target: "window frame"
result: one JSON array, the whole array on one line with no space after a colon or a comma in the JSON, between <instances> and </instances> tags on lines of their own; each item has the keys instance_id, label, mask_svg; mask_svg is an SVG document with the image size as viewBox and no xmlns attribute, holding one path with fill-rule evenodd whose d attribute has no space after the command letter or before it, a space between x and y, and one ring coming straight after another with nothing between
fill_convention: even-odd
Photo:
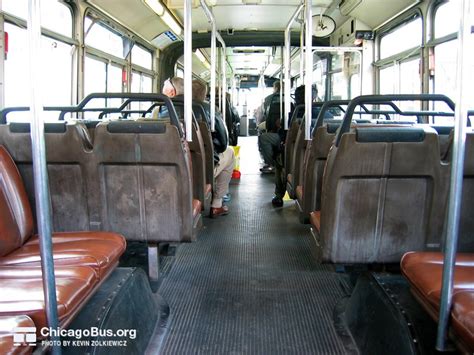
<instances>
[{"instance_id":1,"label":"window frame","mask_svg":"<svg viewBox=\"0 0 474 355\"><path fill-rule=\"evenodd\" d=\"M71 46L73 51L71 61L71 81L70 86L71 97L69 105L74 104L77 82L75 79L75 73L77 70L77 60L75 59L77 52L77 50L80 46L80 42L75 38L76 26L75 18L77 14L75 7L70 4L65 2L60 2L71 12L71 38L60 33L41 27L41 36L51 40L60 42L67 45ZM3 32L6 24L18 27L20 29L27 30L27 20L5 12L0 11L0 25ZM1 95L0 102L2 108L6 107L5 102L6 93L5 90L5 85L1 85L0 94ZM2 82L3 84L5 80L5 66L3 65L1 76Z\"/></svg>"},{"instance_id":2,"label":"window frame","mask_svg":"<svg viewBox=\"0 0 474 355\"><path fill-rule=\"evenodd\" d=\"M398 18L381 27L376 33L377 38L375 56L376 54L376 59L373 63L375 73L376 87L376 93L380 94L380 71L395 65L396 63L399 67L402 63L417 59L423 62L423 49L426 45L426 18L419 7L417 7L403 14ZM381 42L383 37L393 32L410 22L418 20L417 19L421 19L421 41L419 46L413 47L380 60L381 52ZM420 94L423 90L423 77L420 73ZM400 89L400 84L396 86Z\"/></svg>"}]
</instances>

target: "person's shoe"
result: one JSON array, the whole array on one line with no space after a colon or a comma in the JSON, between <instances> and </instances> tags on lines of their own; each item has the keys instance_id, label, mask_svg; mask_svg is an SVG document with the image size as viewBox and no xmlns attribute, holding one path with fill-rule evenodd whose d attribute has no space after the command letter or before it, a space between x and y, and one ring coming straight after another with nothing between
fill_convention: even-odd
<instances>
[{"instance_id":1,"label":"person's shoe","mask_svg":"<svg viewBox=\"0 0 474 355\"><path fill-rule=\"evenodd\" d=\"M283 207L283 205L284 203L282 198L277 196L273 197L272 201L272 205L275 207Z\"/></svg>"},{"instance_id":2,"label":"person's shoe","mask_svg":"<svg viewBox=\"0 0 474 355\"><path fill-rule=\"evenodd\" d=\"M210 212L210 217L212 218L216 218L220 216L226 215L230 212L229 211L228 207L223 205L223 206L219 208L215 208L211 207Z\"/></svg>"},{"instance_id":3,"label":"person's shoe","mask_svg":"<svg viewBox=\"0 0 474 355\"><path fill-rule=\"evenodd\" d=\"M263 174L269 174L274 173L275 169L274 167L269 165L267 165L263 166L260 170Z\"/></svg>"},{"instance_id":4,"label":"person's shoe","mask_svg":"<svg viewBox=\"0 0 474 355\"><path fill-rule=\"evenodd\" d=\"M232 194L228 193L227 194L223 196L222 200L224 201L222 202L230 202L231 200L231 195Z\"/></svg>"}]
</instances>

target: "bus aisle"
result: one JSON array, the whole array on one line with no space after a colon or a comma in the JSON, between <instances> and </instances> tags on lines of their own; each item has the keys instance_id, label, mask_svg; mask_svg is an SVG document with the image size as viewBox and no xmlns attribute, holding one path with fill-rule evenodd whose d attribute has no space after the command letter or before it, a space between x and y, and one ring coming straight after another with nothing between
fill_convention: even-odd
<instances>
[{"instance_id":1,"label":"bus aisle","mask_svg":"<svg viewBox=\"0 0 474 355\"><path fill-rule=\"evenodd\" d=\"M178 248L175 261L159 290L170 306L169 328L161 349L164 354L205 353L345 353L344 344L337 335L333 320L334 305L344 295L347 284L343 276L334 272L332 266L318 264L311 252L309 234L305 225L294 223L297 213L293 202L285 204L283 208L273 209L270 202L274 186L273 175L259 175L258 170L258 156L255 137L242 139L241 162L243 173L240 183L231 185L232 200L229 204L231 214L214 220L208 219L196 242L182 245Z\"/></svg>"}]
</instances>

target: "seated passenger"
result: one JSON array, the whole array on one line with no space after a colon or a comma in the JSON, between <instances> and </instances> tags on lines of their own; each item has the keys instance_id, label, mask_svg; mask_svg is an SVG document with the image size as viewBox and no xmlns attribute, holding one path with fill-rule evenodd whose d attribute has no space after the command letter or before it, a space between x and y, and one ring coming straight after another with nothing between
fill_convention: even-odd
<instances>
[{"instance_id":1,"label":"seated passenger","mask_svg":"<svg viewBox=\"0 0 474 355\"><path fill-rule=\"evenodd\" d=\"M221 215L225 215L229 213L228 207L223 204L223 198L228 191L231 178L234 166L234 151L228 144L228 140L227 131L221 114L216 108L215 115L215 132L212 133L213 137L213 141L215 156L215 166L214 170L215 184L211 206L210 214L211 218L215 218ZM206 85L199 81L194 80L192 86L193 100L199 102L203 107L207 114L206 119L210 120L210 104L205 101L207 90Z\"/></svg>"},{"instance_id":2,"label":"seated passenger","mask_svg":"<svg viewBox=\"0 0 474 355\"><path fill-rule=\"evenodd\" d=\"M164 83L162 91L162 94L168 96L169 98L182 97L184 96L184 79L177 77L173 77L167 79ZM152 119L165 118L169 118L168 108L164 105L162 106L157 106L153 111L151 115Z\"/></svg>"},{"instance_id":3,"label":"seated passenger","mask_svg":"<svg viewBox=\"0 0 474 355\"><path fill-rule=\"evenodd\" d=\"M258 141L259 150L264 161L264 166L259 170L263 173L273 173L275 164L274 153L280 144L280 139L278 135L279 125L279 109L272 110L280 101L280 81L274 81L273 88L274 92L266 97L263 104L263 117L262 121L258 126L260 130L265 129L266 131L259 136Z\"/></svg>"},{"instance_id":4,"label":"seated passenger","mask_svg":"<svg viewBox=\"0 0 474 355\"><path fill-rule=\"evenodd\" d=\"M283 127L279 127L278 134L278 141L279 147L275 149L275 195L272 200L272 205L275 207L283 207L283 198L286 192L287 178L287 172L283 171L284 163L285 159L284 154L285 149L284 147L287 131ZM305 86L301 85L295 89L294 97L295 103L292 107L289 116L288 127L290 127L293 114L296 107L305 103ZM314 101L317 97L318 93L317 86L313 83L312 92L312 97ZM314 108L313 106L312 113L313 119L315 119L319 112L319 108Z\"/></svg>"}]
</instances>

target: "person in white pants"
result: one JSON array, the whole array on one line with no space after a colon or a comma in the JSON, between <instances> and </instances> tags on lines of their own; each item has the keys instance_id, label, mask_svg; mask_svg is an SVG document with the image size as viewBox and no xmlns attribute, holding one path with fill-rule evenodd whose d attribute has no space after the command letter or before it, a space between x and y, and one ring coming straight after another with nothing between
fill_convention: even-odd
<instances>
[{"instance_id":1,"label":"person in white pants","mask_svg":"<svg viewBox=\"0 0 474 355\"><path fill-rule=\"evenodd\" d=\"M214 173L215 183L210 213L211 218L215 218L219 216L228 214L229 210L227 206L223 205L223 197L228 192L234 166L234 151L228 144L228 138L223 119L221 114L216 107L215 116L215 132L213 132L214 151L218 153L214 160L215 164ZM193 98L194 101L200 102L207 114L206 118L210 119L210 104L204 100L207 93L207 86L203 83L195 79L192 86ZM225 134L225 138L221 136Z\"/></svg>"}]
</instances>

